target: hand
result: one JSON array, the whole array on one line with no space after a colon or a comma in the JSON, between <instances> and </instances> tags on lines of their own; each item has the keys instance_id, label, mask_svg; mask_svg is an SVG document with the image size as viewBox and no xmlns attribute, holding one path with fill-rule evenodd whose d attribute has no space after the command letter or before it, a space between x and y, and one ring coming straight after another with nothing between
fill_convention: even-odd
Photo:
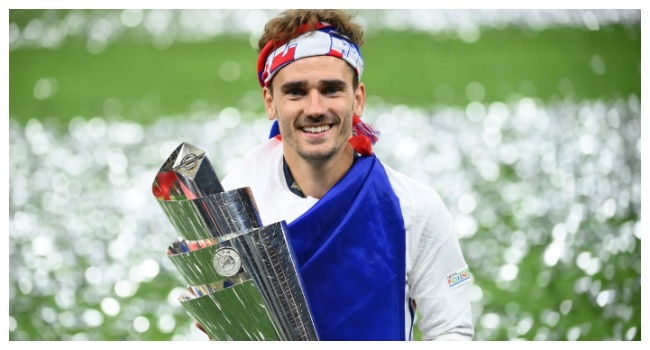
<instances>
[{"instance_id":1,"label":"hand","mask_svg":"<svg viewBox=\"0 0 650 350\"><path fill-rule=\"evenodd\" d=\"M209 337L209 341L214 341L214 339L209 336L201 324L197 321L195 321L195 326Z\"/></svg>"}]
</instances>

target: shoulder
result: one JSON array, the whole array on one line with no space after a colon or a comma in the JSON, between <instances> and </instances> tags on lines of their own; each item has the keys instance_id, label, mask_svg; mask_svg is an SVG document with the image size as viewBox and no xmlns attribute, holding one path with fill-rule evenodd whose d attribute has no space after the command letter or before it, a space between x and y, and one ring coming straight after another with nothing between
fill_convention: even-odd
<instances>
[{"instance_id":1,"label":"shoulder","mask_svg":"<svg viewBox=\"0 0 650 350\"><path fill-rule=\"evenodd\" d=\"M453 220L450 212L438 192L430 186L391 168L384 165L390 183L399 200L406 232L407 264L407 271L423 266L453 234Z\"/></svg>"},{"instance_id":2,"label":"shoulder","mask_svg":"<svg viewBox=\"0 0 650 350\"><path fill-rule=\"evenodd\" d=\"M411 211L414 216L421 218L427 217L434 218L439 224L450 225L452 220L451 215L439 193L432 187L424 183L398 171L382 163L386 171L389 181L391 184L404 209Z\"/></svg>"}]
</instances>

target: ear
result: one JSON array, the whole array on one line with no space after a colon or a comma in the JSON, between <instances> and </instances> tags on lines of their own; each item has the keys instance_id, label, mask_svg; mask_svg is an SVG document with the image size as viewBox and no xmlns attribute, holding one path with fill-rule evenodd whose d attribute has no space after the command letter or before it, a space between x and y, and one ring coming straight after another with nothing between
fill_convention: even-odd
<instances>
[{"instance_id":1,"label":"ear","mask_svg":"<svg viewBox=\"0 0 650 350\"><path fill-rule=\"evenodd\" d=\"M276 115L276 111L273 102L273 97L271 92L269 88L264 86L263 91L263 98L266 112L269 120L273 120L277 117Z\"/></svg>"},{"instance_id":2,"label":"ear","mask_svg":"<svg viewBox=\"0 0 650 350\"><path fill-rule=\"evenodd\" d=\"M355 97L354 95L355 102L354 106L353 111L356 116L361 117L363 114L365 107L365 103L366 95L365 88L364 84L360 82L355 92Z\"/></svg>"}]
</instances>

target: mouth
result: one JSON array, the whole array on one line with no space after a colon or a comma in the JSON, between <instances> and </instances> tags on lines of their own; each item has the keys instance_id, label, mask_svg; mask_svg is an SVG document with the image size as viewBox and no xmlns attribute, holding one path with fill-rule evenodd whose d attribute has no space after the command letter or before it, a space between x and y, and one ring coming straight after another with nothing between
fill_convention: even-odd
<instances>
[{"instance_id":1,"label":"mouth","mask_svg":"<svg viewBox=\"0 0 650 350\"><path fill-rule=\"evenodd\" d=\"M306 126L301 128L302 131L306 133L315 134L325 132L331 129L331 125L319 125L317 126Z\"/></svg>"}]
</instances>

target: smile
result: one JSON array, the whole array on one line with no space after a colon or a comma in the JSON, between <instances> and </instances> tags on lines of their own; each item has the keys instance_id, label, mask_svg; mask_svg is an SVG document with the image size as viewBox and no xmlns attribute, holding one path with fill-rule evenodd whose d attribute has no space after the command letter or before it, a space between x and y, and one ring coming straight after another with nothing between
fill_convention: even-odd
<instances>
[{"instance_id":1,"label":"smile","mask_svg":"<svg viewBox=\"0 0 650 350\"><path fill-rule=\"evenodd\" d=\"M322 125L320 126L316 126L304 127L303 126L302 131L310 133L318 133L326 131L330 129L332 127L329 125Z\"/></svg>"}]
</instances>

